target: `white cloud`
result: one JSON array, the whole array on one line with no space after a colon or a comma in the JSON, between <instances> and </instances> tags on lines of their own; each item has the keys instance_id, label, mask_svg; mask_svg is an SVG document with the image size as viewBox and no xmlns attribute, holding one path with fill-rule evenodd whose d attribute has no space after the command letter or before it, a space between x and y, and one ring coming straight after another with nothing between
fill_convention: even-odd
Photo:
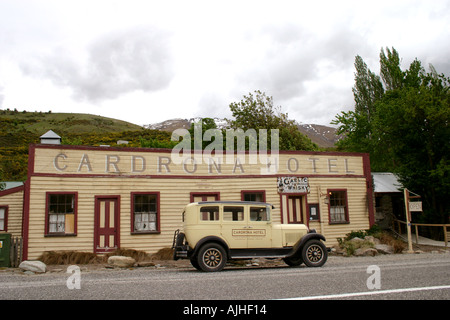
<instances>
[{"instance_id":1,"label":"white cloud","mask_svg":"<svg viewBox=\"0 0 450 320\"><path fill-rule=\"evenodd\" d=\"M353 64L355 55L361 55L373 72L378 72L378 57L381 47L395 47L403 58L405 69L416 56L426 66L431 62L440 73L450 74L449 52L450 6L446 0L346 1L232 1L222 2L200 1L159 1L119 0L113 1L3 0L0 4L0 101L0 107L61 112L88 112L121 119L140 124L152 123L175 117L217 116L230 117L228 105L256 89L274 97L274 103L295 120L306 123L329 124L338 112L352 108Z\"/></svg>"}]
</instances>

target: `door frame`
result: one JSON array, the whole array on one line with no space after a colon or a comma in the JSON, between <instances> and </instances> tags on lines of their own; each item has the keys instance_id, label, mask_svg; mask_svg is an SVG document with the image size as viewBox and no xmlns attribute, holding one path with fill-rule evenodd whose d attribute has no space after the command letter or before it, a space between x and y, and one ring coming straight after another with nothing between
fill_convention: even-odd
<instances>
[{"instance_id":1,"label":"door frame","mask_svg":"<svg viewBox=\"0 0 450 320\"><path fill-rule=\"evenodd\" d=\"M301 195L295 194L291 194L293 195L288 195L287 200L287 213L288 223L291 224L303 224L303 201L304 197ZM290 211L291 207L289 203L290 203L290 202L292 198L292 215L293 221L290 220L291 211L290 213ZM299 199L299 206L297 206L296 199Z\"/></svg>"},{"instance_id":2,"label":"door frame","mask_svg":"<svg viewBox=\"0 0 450 320\"><path fill-rule=\"evenodd\" d=\"M304 224L309 226L308 202L308 193L280 193L281 215L281 223L286 224ZM289 197L300 197L302 202L300 207L301 221L303 222L290 222L289 217Z\"/></svg>"},{"instance_id":3,"label":"door frame","mask_svg":"<svg viewBox=\"0 0 450 320\"><path fill-rule=\"evenodd\" d=\"M112 251L117 248L120 248L120 195L97 195L93 198L95 198L94 219L94 253L106 253ZM116 248L112 247L108 250L109 249L99 249L97 248L99 244L100 238L99 231L100 225L99 227L100 219L100 203L107 200L115 202L114 215L114 236Z\"/></svg>"}]
</instances>

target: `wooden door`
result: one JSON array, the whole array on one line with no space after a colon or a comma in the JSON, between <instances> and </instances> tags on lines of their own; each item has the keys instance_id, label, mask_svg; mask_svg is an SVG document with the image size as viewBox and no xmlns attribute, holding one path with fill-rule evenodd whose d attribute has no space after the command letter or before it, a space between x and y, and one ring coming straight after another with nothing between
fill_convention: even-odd
<instances>
[{"instance_id":1,"label":"wooden door","mask_svg":"<svg viewBox=\"0 0 450 320\"><path fill-rule=\"evenodd\" d=\"M95 217L94 222L95 226L94 237L94 253L106 253L119 248L119 196L107 197L95 197Z\"/></svg>"},{"instance_id":2,"label":"wooden door","mask_svg":"<svg viewBox=\"0 0 450 320\"><path fill-rule=\"evenodd\" d=\"M303 219L302 218L303 214L302 205L302 196L292 195L293 196L288 196L288 223L302 223Z\"/></svg>"}]
</instances>

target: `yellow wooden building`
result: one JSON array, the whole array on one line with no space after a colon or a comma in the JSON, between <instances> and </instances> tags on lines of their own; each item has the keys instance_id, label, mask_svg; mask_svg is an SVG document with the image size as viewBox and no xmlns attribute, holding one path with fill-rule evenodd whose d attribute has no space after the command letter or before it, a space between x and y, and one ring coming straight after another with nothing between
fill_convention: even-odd
<instances>
[{"instance_id":1,"label":"yellow wooden building","mask_svg":"<svg viewBox=\"0 0 450 320\"><path fill-rule=\"evenodd\" d=\"M226 161L222 157L202 155L199 162L196 154L179 161L172 155L172 150L160 149L98 147L40 144L30 146L28 176L25 186L12 191L0 193L0 208L7 208L4 231L23 236L24 242L24 259L35 259L45 251L56 250L73 250L86 252L103 253L119 248L135 249L152 253L162 248L171 247L174 231L182 227L182 212L185 205L191 202L206 200L243 200L268 202L275 206L273 213L274 223L303 223L326 236L326 246L334 245L338 239L353 230L368 229L374 222L373 194L369 158L367 154L327 152L280 152L274 162L253 161L250 154L233 154L232 161Z\"/></svg>"}]
</instances>

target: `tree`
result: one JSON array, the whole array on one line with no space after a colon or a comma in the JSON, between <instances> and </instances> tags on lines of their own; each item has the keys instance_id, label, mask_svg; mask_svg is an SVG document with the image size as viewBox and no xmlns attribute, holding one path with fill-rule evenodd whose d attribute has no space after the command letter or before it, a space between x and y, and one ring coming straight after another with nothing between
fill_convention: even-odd
<instances>
[{"instance_id":1,"label":"tree","mask_svg":"<svg viewBox=\"0 0 450 320\"><path fill-rule=\"evenodd\" d=\"M404 73L401 69L401 59L400 59L397 51L393 47L391 52L390 48L386 48L387 55L385 54L384 49L381 50L380 55L380 71L386 90L393 90L401 88L404 84Z\"/></svg>"},{"instance_id":2,"label":"tree","mask_svg":"<svg viewBox=\"0 0 450 320\"><path fill-rule=\"evenodd\" d=\"M338 148L345 151L370 152L372 171L391 171L397 173L405 187L421 195L424 203L424 214L420 217L425 221L448 224L450 212L447 193L450 188L450 167L448 157L450 153L450 131L449 127L450 111L450 94L449 89L450 79L443 74L439 75L432 65L428 74L416 58L410 65L408 69L403 71L400 66L400 59L396 50L387 50L387 55L382 48L380 55L380 71L384 86L383 91L378 95L365 94L378 92L373 88L378 88L377 76L368 70L359 55L355 60L356 72L354 93L355 97L355 111L343 112L335 117L333 123L339 125L338 132L344 134L345 138L338 143Z\"/></svg>"},{"instance_id":3,"label":"tree","mask_svg":"<svg viewBox=\"0 0 450 320\"><path fill-rule=\"evenodd\" d=\"M229 127L235 130L239 128L245 130L254 129L258 133L260 128L269 130L274 129L279 129L279 150L316 150L319 148L311 140L300 132L294 120L290 120L287 114L281 112L281 107L273 107L273 98L258 90L256 90L253 95L251 92L240 101L231 103L229 107L235 120L228 120ZM270 135L268 132L268 138L270 139ZM270 146L270 140L268 145Z\"/></svg>"},{"instance_id":4,"label":"tree","mask_svg":"<svg viewBox=\"0 0 450 320\"><path fill-rule=\"evenodd\" d=\"M355 76L355 85L352 89L354 95L355 105L355 112L366 115L369 122L372 114L375 112L375 104L383 95L384 91L383 86L381 82L380 77L375 74L368 69L367 65L359 55L355 59L355 67L356 71Z\"/></svg>"},{"instance_id":5,"label":"tree","mask_svg":"<svg viewBox=\"0 0 450 320\"><path fill-rule=\"evenodd\" d=\"M389 146L389 156L395 162L394 171L398 174L403 185L409 189L421 195L425 204L424 208L433 208L425 211L424 219L438 223L448 223L449 216L448 193L450 189L450 166L448 160L450 152L450 133L449 122L450 116L449 79L441 75L436 77L431 73L420 73L419 78L420 85L416 87L405 86L399 89L389 91L377 105L377 116L374 120L373 127L375 131L374 140L380 141Z\"/></svg>"},{"instance_id":6,"label":"tree","mask_svg":"<svg viewBox=\"0 0 450 320\"><path fill-rule=\"evenodd\" d=\"M191 148L194 150L201 148L203 150L211 143L210 141L206 141L202 138L205 136L205 132L211 129L217 129L217 126L213 118L202 118L196 123L192 123L190 129L188 130L191 138ZM200 139L195 140L196 135L196 131L196 130L201 129L201 131L197 133L198 136L199 134ZM220 144L223 145L223 138ZM201 146L200 145L201 142Z\"/></svg>"}]
</instances>

